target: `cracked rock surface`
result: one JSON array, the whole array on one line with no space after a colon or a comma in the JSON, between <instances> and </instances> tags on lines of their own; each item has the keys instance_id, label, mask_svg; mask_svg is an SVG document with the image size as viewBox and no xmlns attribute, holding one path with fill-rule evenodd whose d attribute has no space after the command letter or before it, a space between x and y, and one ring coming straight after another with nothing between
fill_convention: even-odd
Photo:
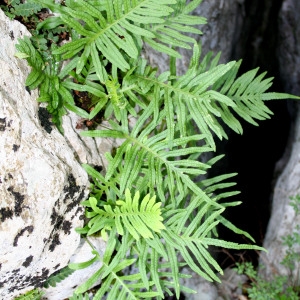
<instances>
[{"instance_id":1,"label":"cracked rock surface","mask_svg":"<svg viewBox=\"0 0 300 300\"><path fill-rule=\"evenodd\" d=\"M0 9L0 12L0 135L0 242L0 299L10 299L36 287L40 286L45 279L54 272L67 265L71 256L76 250L80 241L80 236L74 231L75 227L82 226L83 222L81 218L84 209L78 205L87 195L89 183L87 175L75 158L73 150L67 144L64 137L55 129L49 134L41 125L38 112L37 91L28 92L25 88L25 80L30 70L25 60L21 60L14 57L16 43L18 38L29 34L23 25L18 22L9 20Z\"/></svg>"}]
</instances>

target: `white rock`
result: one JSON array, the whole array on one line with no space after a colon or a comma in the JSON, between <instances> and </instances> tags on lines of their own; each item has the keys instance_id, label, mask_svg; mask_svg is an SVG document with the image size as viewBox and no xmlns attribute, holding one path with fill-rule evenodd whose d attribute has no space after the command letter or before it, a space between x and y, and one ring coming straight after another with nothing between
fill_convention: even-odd
<instances>
[{"instance_id":1,"label":"white rock","mask_svg":"<svg viewBox=\"0 0 300 300\"><path fill-rule=\"evenodd\" d=\"M80 270L78 270L73 273L64 280L56 284L56 287L50 287L46 289L42 289L44 293L43 298L54 300L61 300L72 296L73 292L79 285L83 283L90 278L91 275L101 268L103 262L97 261L87 268ZM70 258L70 263L78 263L87 261L93 258L92 249L90 245L83 239L82 239L79 246L74 255ZM106 244L101 238L89 237L89 241L98 252L102 257L105 250ZM99 284L99 281L94 284L95 285Z\"/></svg>"},{"instance_id":2,"label":"white rock","mask_svg":"<svg viewBox=\"0 0 300 300\"><path fill-rule=\"evenodd\" d=\"M111 152L113 147L118 147L123 141L110 138L110 139L84 137L80 136L80 132L88 129L83 125L83 127L76 129L76 127L80 127L83 121L81 117L72 112L68 112L68 114L63 117L63 123L64 135L65 139L69 146L73 151L76 158L80 163L90 164L92 166L102 167L107 168L107 161L104 155L107 152ZM104 128L100 126L105 124L106 128L110 126L105 120L102 124L96 128L100 130Z\"/></svg>"},{"instance_id":3,"label":"white rock","mask_svg":"<svg viewBox=\"0 0 300 300\"><path fill-rule=\"evenodd\" d=\"M75 227L82 226L81 216L84 210L78 203L87 196L89 183L86 174L74 157L73 151L69 147L62 135L55 128L50 135L41 126L38 118L37 91L32 91L31 95L25 89L25 79L29 72L26 61L18 59L13 56L17 39L25 34L29 35L24 26L15 21L11 21L0 11L0 120L0 236L0 299L10 299L40 285L49 275L66 265L80 243L80 235L74 231Z\"/></svg>"}]
</instances>

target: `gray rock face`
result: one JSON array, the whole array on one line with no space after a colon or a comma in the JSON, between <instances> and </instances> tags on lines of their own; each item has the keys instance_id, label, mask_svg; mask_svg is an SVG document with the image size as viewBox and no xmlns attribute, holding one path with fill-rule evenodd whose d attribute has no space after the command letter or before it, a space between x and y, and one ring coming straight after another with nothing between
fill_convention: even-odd
<instances>
[{"instance_id":1,"label":"gray rock face","mask_svg":"<svg viewBox=\"0 0 300 300\"><path fill-rule=\"evenodd\" d=\"M43 297L44 299L55 300L60 300L68 298L72 296L75 289L91 277L91 275L101 268L103 262L97 261L87 268L76 271L70 275L64 280L58 283L56 283L56 287L48 287L47 289L43 289L44 294ZM89 244L83 239L81 239L80 246L76 249L76 253L70 258L70 263L79 263L87 261L93 258L94 256L91 252L91 248ZM103 256L105 250L106 244L101 238L89 237L89 241L98 252L99 252L100 256ZM100 283L100 280L94 284L96 285Z\"/></svg>"},{"instance_id":2,"label":"gray rock face","mask_svg":"<svg viewBox=\"0 0 300 300\"><path fill-rule=\"evenodd\" d=\"M300 194L300 115L298 112L297 122L295 125L296 130L292 145L292 151L289 159L285 167L276 184L272 205L272 212L263 246L268 250L267 254L263 253L261 262L266 267L261 270L261 273L269 279L278 274L285 275L289 274L288 270L283 267L280 263L285 256L286 247L282 247L282 238L296 231L296 226L300 224L300 216L296 216L293 208L289 205L290 201L290 196ZM293 250L297 251L297 249L293 246Z\"/></svg>"},{"instance_id":3,"label":"gray rock face","mask_svg":"<svg viewBox=\"0 0 300 300\"><path fill-rule=\"evenodd\" d=\"M36 91L29 92L25 90L25 79L29 72L26 61L14 58L16 39L28 33L24 26L17 22L10 21L0 10L0 119L0 234L0 299L10 299L40 285L50 274L66 265L80 243L80 237L73 229L82 225L80 218L84 210L78 203L87 196L89 183L86 174L74 157L74 153L67 144L64 137L54 128L50 135L40 125Z\"/></svg>"},{"instance_id":4,"label":"gray rock face","mask_svg":"<svg viewBox=\"0 0 300 300\"><path fill-rule=\"evenodd\" d=\"M278 55L281 79L284 82L286 91L299 95L300 93L300 71L299 67L300 63L300 44L299 40L300 34L300 26L299 22L300 18L300 2L296 0L284 0L282 6L279 17L279 32Z\"/></svg>"},{"instance_id":5,"label":"gray rock face","mask_svg":"<svg viewBox=\"0 0 300 300\"><path fill-rule=\"evenodd\" d=\"M289 197L300 193L300 111L299 108L293 130L291 135L289 149L284 157L278 164L279 169L284 166L282 173L278 179L276 184L272 206L271 217L264 242L264 247L268 250L268 254L262 254L262 264L266 267L260 271L265 276L270 279L277 274L281 274L286 275L288 271L280 263L285 255L286 248L282 246L282 238L296 231L296 226L300 224L300 217L295 215L293 208L289 204L290 200ZM280 38L278 46L278 56L280 63L280 70L282 79L285 85L286 92L293 93L300 96L300 72L299 68L300 60L300 41L299 43L300 29L299 19L300 17L300 2L297 0L285 0L282 5L280 16L280 24L279 28Z\"/></svg>"}]
</instances>

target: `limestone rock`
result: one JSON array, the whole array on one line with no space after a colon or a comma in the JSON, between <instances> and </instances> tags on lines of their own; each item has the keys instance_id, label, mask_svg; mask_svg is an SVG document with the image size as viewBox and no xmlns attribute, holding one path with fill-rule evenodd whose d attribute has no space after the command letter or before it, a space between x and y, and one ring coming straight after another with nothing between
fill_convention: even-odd
<instances>
[{"instance_id":1,"label":"limestone rock","mask_svg":"<svg viewBox=\"0 0 300 300\"><path fill-rule=\"evenodd\" d=\"M59 283L56 283L56 287L48 287L47 289L43 289L44 294L43 297L45 299L57 300L61 300L72 296L73 292L79 285L83 283L90 278L91 275L101 268L103 262L97 261L87 268L76 271ZM93 258L92 249L90 245L83 239L82 239L79 246L74 255L70 259L70 263L78 263L87 261ZM106 244L101 238L89 237L89 241L98 252L102 257L105 250ZM96 282L95 285L99 284L99 282Z\"/></svg>"},{"instance_id":2,"label":"limestone rock","mask_svg":"<svg viewBox=\"0 0 300 300\"><path fill-rule=\"evenodd\" d=\"M80 236L73 229L82 225L81 217L84 209L77 204L87 196L89 186L87 175L76 160L72 151L61 134L54 128L50 134L45 131L41 125L38 116L37 91L29 92L25 90L25 80L29 70L26 61L18 59L13 56L18 37L29 35L24 26L15 21L11 21L0 11L0 120L0 221L0 299L10 299L40 285L49 275L66 265L80 243Z\"/></svg>"},{"instance_id":3,"label":"limestone rock","mask_svg":"<svg viewBox=\"0 0 300 300\"><path fill-rule=\"evenodd\" d=\"M80 136L81 131L87 130L87 128L81 124L85 121L81 117L72 112L69 111L67 115L63 116L63 124L64 134L65 140L69 146L73 151L76 158L80 163L88 164L101 170L104 168L107 168L107 161L104 154L111 151L113 147L117 147L123 142L120 140L112 139L108 139L84 137ZM101 123L107 127L111 126L105 121ZM99 125L96 129L103 129Z\"/></svg>"}]
</instances>

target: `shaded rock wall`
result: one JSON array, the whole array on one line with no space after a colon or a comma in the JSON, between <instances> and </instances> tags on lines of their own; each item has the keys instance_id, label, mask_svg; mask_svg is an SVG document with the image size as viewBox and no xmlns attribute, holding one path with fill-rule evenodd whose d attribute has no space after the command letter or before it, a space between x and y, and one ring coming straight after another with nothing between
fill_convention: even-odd
<instances>
[{"instance_id":1,"label":"shaded rock wall","mask_svg":"<svg viewBox=\"0 0 300 300\"><path fill-rule=\"evenodd\" d=\"M296 216L293 208L289 205L290 197L300 194L300 116L299 103L294 102L290 104L291 113L294 117L294 121L288 145L285 154L278 163L277 168L282 171L276 183L272 205L272 209L271 216L263 246L269 251L268 255L263 254L262 259L262 263L266 267L260 271L268 278L272 278L272 276L279 274L290 274L280 263L284 257L286 248L282 246L282 238L294 232L298 232L296 227L300 225L300 216ZM300 71L299 67L300 63L300 2L296 0L285 0L282 5L279 17L279 41L277 51L280 67L280 75L286 92L293 93L300 96ZM294 251L300 251L296 247L292 247ZM299 274L294 274L295 278Z\"/></svg>"}]
</instances>

